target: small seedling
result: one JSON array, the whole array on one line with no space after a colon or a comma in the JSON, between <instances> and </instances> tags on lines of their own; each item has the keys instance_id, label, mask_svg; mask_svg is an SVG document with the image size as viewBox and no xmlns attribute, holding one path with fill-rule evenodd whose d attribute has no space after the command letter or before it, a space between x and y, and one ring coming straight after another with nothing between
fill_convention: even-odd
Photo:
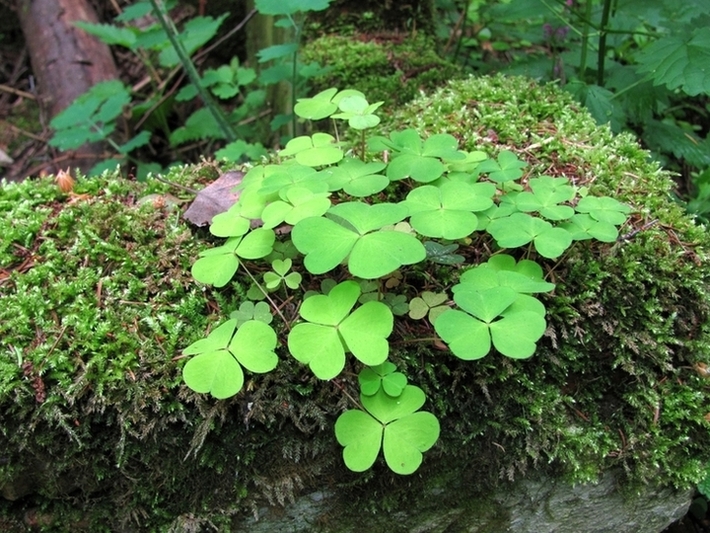
<instances>
[{"instance_id":1,"label":"small seedling","mask_svg":"<svg viewBox=\"0 0 710 533\"><path fill-rule=\"evenodd\" d=\"M264 280L266 288L270 290L275 290L283 283L290 289L294 290L298 288L300 283L301 283L302 277L298 272L289 272L291 269L292 263L291 259L287 258L283 260L275 259L272 263L272 267L273 271L264 273Z\"/></svg>"}]
</instances>

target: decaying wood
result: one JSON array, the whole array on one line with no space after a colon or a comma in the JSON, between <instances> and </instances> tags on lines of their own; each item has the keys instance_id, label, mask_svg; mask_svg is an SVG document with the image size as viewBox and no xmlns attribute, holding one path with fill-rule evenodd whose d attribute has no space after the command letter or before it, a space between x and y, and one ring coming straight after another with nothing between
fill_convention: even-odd
<instances>
[{"instance_id":1,"label":"decaying wood","mask_svg":"<svg viewBox=\"0 0 710 533\"><path fill-rule=\"evenodd\" d=\"M74 21L98 22L96 13L87 0L18 0L18 11L21 27L28 47L33 70L38 83L42 105L48 117L52 118L72 103L74 99L99 82L119 77L117 69L108 46L93 36L74 26ZM91 144L78 149L76 160L70 162L72 166L86 170L95 164L101 153L101 144Z\"/></svg>"}]
</instances>

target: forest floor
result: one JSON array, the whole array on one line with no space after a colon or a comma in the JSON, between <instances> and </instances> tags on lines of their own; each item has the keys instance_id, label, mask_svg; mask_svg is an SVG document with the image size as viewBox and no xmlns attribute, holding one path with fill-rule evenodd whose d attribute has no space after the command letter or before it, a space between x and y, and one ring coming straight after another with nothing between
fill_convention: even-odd
<instances>
[{"instance_id":1,"label":"forest floor","mask_svg":"<svg viewBox=\"0 0 710 533\"><path fill-rule=\"evenodd\" d=\"M39 103L27 49L22 38L18 23L12 24L12 13L1 13L9 16L0 18L10 22L0 23L0 176L10 181L17 181L29 176L34 176L44 173L52 173L56 167L53 161L59 157L47 144L50 134L47 119L43 116Z\"/></svg>"}]
</instances>

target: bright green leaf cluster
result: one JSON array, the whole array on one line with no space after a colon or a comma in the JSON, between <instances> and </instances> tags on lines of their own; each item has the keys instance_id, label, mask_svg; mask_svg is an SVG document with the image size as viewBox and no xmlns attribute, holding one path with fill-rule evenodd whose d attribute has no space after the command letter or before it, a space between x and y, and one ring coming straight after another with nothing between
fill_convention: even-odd
<instances>
[{"instance_id":1,"label":"bright green leaf cluster","mask_svg":"<svg viewBox=\"0 0 710 533\"><path fill-rule=\"evenodd\" d=\"M442 176L446 170L445 161L460 161L466 158L466 155L458 150L458 141L452 136L448 134L436 134L423 141L415 130L408 129L400 132L393 132L389 138L378 136L371 138L368 144L370 149L374 151L381 151L390 150L392 159L387 168L387 177L391 180L410 178L418 182L429 183L434 181Z\"/></svg>"},{"instance_id":2,"label":"bright green leaf cluster","mask_svg":"<svg viewBox=\"0 0 710 533\"><path fill-rule=\"evenodd\" d=\"M396 397L400 396L407 384L407 379L405 375L400 372L396 372L396 366L387 360L380 365L363 368L358 377L359 382L362 394L369 396L376 394L382 388L390 397Z\"/></svg>"},{"instance_id":3,"label":"bright green leaf cluster","mask_svg":"<svg viewBox=\"0 0 710 533\"><path fill-rule=\"evenodd\" d=\"M331 379L341 372L345 364L345 351L350 352L363 363L369 365L379 365L385 361L389 352L389 346L386 340L393 330L393 316L388 307L380 302L367 302L351 312L361 293L359 285L354 281L346 281L337 285L326 295L317 295L307 298L301 306L299 313L305 321L294 326L288 337L288 347L293 357L303 363L308 364L315 375L321 379Z\"/></svg>"},{"instance_id":4,"label":"bright green leaf cluster","mask_svg":"<svg viewBox=\"0 0 710 533\"><path fill-rule=\"evenodd\" d=\"M357 472L371 467L382 449L388 467L401 475L414 472L439 435L439 424L434 415L418 411L426 399L388 359L395 315L427 320L456 357L466 360L480 359L494 350L516 360L532 356L546 329L546 307L535 295L552 291L556 286L546 281L543 268L533 257L558 258L576 241L593 238L614 242L631 209L613 198L589 196L562 177L522 176L527 164L510 151L502 151L494 161L481 152L460 152L456 138L446 134L423 138L411 129L365 140L363 131L377 124L371 117L379 104L369 104L360 92L330 89L297 103L296 114L313 119L333 118L348 121L372 151L389 153L380 160L350 156L331 134L318 133L294 138L279 155L280 163L256 165L243 176L236 204L214 218L209 231L228 240L221 246L202 252L192 268L196 280L222 287L232 279L241 264L252 286L246 295L260 303L245 302L232 316L242 325L232 339L206 342L214 353L186 366L186 383L197 390L227 394L226 372L241 386L241 366L254 369L240 358L252 345L251 329L266 326L276 315L282 320L282 345L321 380L330 380L343 373L349 353L362 368L359 377L361 407L342 414L335 426L346 465ZM447 292L413 288L410 272L420 272L426 262L451 266L453 302ZM482 264L464 265L482 252L469 246L478 232L490 234L494 253ZM280 309L287 301L295 303L293 320L285 318ZM254 259L266 264L258 280L249 270ZM515 257L502 249L522 249ZM333 271L333 279L319 277Z\"/></svg>"},{"instance_id":5,"label":"bright green leaf cluster","mask_svg":"<svg viewBox=\"0 0 710 533\"><path fill-rule=\"evenodd\" d=\"M314 274L320 274L330 271L346 260L350 273L354 276L366 279L375 279L385 275L402 266L419 262L425 258L426 252L420 241L411 234L383 228L403 220L407 214L407 209L401 204L390 204L386 203L371 205L360 202L346 202L332 207L328 213L329 217L314 217L305 219L294 226L292 233L293 242L297 249L305 255L304 265L308 271Z\"/></svg>"},{"instance_id":6,"label":"bright green leaf cluster","mask_svg":"<svg viewBox=\"0 0 710 533\"><path fill-rule=\"evenodd\" d=\"M439 315L450 309L445 303L448 299L447 293L434 293L430 291L424 291L420 296L412 299L409 303L409 316L416 320L421 319L428 316L430 322L434 324Z\"/></svg>"},{"instance_id":7,"label":"bright green leaf cluster","mask_svg":"<svg viewBox=\"0 0 710 533\"><path fill-rule=\"evenodd\" d=\"M529 293L550 291L555 286L544 281L540 267L534 262L525 260L516 265L513 257L506 255L497 255L487 262L468 271L461 276L460 283L453 287L454 301L460 309L453 309L443 312L435 322L435 330L449 346L453 353L461 359L470 360L482 358L489 353L492 345L502 354L512 358L528 358L534 353L537 341L544 333L546 326L544 305Z\"/></svg>"},{"instance_id":8,"label":"bright green leaf cluster","mask_svg":"<svg viewBox=\"0 0 710 533\"><path fill-rule=\"evenodd\" d=\"M361 472L371 468L382 448L386 463L391 470L403 476L415 472L422 462L422 453L431 448L438 439L440 430L439 422L433 414L419 411L425 401L425 393L419 388L411 385L395 386L401 392L394 396L387 393L385 386L385 378L394 374L387 369L365 369L363 392L359 397L364 409L350 410L340 415L335 425L335 432L338 442L344 447L343 456L345 464L353 471ZM382 379L382 386L372 395L365 394L364 389L371 386L370 373L388 373Z\"/></svg>"},{"instance_id":9,"label":"bright green leaf cluster","mask_svg":"<svg viewBox=\"0 0 710 533\"><path fill-rule=\"evenodd\" d=\"M222 399L230 397L238 393L242 388L244 381L242 366L251 372L260 373L269 372L276 367L278 359L274 351L277 343L276 334L272 328L262 321L252 320L246 321L237 329L237 319L231 319L214 330L206 338L198 340L183 350L184 355L194 355L183 368L183 377L187 385L197 392L212 394L215 398Z\"/></svg>"},{"instance_id":10,"label":"bright green leaf cluster","mask_svg":"<svg viewBox=\"0 0 710 533\"><path fill-rule=\"evenodd\" d=\"M200 257L192 266L192 274L195 279L201 282L219 287L226 285L233 277L239 266L239 257L246 259L256 259L264 257L271 253L275 238L274 232L269 229L261 228L254 230L245 236L233 237L229 238L224 245L201 252Z\"/></svg>"},{"instance_id":11,"label":"bright green leaf cluster","mask_svg":"<svg viewBox=\"0 0 710 533\"><path fill-rule=\"evenodd\" d=\"M281 260L276 258L272 263L272 267L273 271L264 273L264 280L266 288L270 290L275 290L283 283L290 289L294 290L297 289L303 277L297 272L289 272L292 265L292 260L288 258Z\"/></svg>"}]
</instances>

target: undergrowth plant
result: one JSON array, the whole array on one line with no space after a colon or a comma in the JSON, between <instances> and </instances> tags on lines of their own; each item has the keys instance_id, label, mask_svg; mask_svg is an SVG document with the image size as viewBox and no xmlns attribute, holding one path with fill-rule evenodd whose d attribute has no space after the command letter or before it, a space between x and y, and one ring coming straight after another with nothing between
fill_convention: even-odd
<instances>
[{"instance_id":1,"label":"undergrowth plant","mask_svg":"<svg viewBox=\"0 0 710 533\"><path fill-rule=\"evenodd\" d=\"M49 144L64 151L76 149L86 143L104 141L112 148L113 156L97 164L88 174L95 175L130 161L136 166L138 178L144 178L148 172L161 170L159 163L143 161L138 151L162 135L173 150L191 142L220 142L224 146L214 153L217 158L238 161L243 158L256 159L267 153L259 139L263 136L258 119L268 107L266 87L284 81L291 83L294 95L305 79L322 71L318 64L301 65L297 59L301 29L307 11L326 9L331 0L300 0L286 3L269 0L256 0L256 9L263 14L284 16L275 24L294 28L294 41L265 48L257 53L260 63L273 65L260 71L255 66L245 66L235 57L227 64L198 71L194 58L197 51L216 35L229 13L219 17L197 16L187 21L180 32L167 12L176 3L160 0L143 0L126 7L111 25L78 21L76 26L108 44L129 50L142 62L151 82L146 89L133 90L120 80L108 80L95 85L54 118L49 125L56 130ZM272 124L273 130L291 119L291 115L277 116ZM175 117L185 108L194 109L174 127ZM186 72L188 83L181 85L178 73ZM190 105L198 97L202 106ZM139 23L146 20L151 21L147 26ZM289 65L279 62L287 57Z\"/></svg>"},{"instance_id":2,"label":"undergrowth plant","mask_svg":"<svg viewBox=\"0 0 710 533\"><path fill-rule=\"evenodd\" d=\"M502 150L494 159L481 151L463 152L453 136L439 133L423 139L413 128L391 133L388 137L368 134L380 122L376 112L381 102L370 104L360 91L330 89L297 102L295 113L309 120L332 119L335 126L344 122L362 135L353 147L324 132L292 139L273 161L253 165L244 176L238 201L226 212L215 217L210 229L215 236L227 238L222 245L202 251L191 269L196 281L222 288L235 279L252 284L247 296L258 303L244 302L232 317L183 351L189 356L182 375L189 388L222 399L238 394L244 385L244 372L263 373L275 369L283 348L321 380L357 375L359 396L342 389L353 406L338 417L334 430L348 468L360 472L371 468L382 450L387 467L399 474L412 474L439 437L440 425L435 415L423 410L426 394L397 369L390 342L397 321L407 322L416 342L443 341L454 356L467 361L483 358L493 352L517 360L531 357L546 329L546 306L538 296L555 290L547 275L575 241L615 242L631 208L610 197L595 197L566 178L532 174L514 152Z\"/></svg>"},{"instance_id":3,"label":"undergrowth plant","mask_svg":"<svg viewBox=\"0 0 710 533\"><path fill-rule=\"evenodd\" d=\"M627 129L634 131L661 161L675 171L682 172L691 185L681 184L681 188L689 197L688 211L706 220L710 205L707 193L707 170L710 165L707 98L710 93L710 77L707 73L710 41L710 3L703 1L695 2L619 0L521 0L513 2L491 2L484 0L467 0L462 3L438 0L441 14L440 31L448 40L445 50L448 56L478 72L502 72L558 82L574 95L600 123L609 123L615 133Z\"/></svg>"}]
</instances>

